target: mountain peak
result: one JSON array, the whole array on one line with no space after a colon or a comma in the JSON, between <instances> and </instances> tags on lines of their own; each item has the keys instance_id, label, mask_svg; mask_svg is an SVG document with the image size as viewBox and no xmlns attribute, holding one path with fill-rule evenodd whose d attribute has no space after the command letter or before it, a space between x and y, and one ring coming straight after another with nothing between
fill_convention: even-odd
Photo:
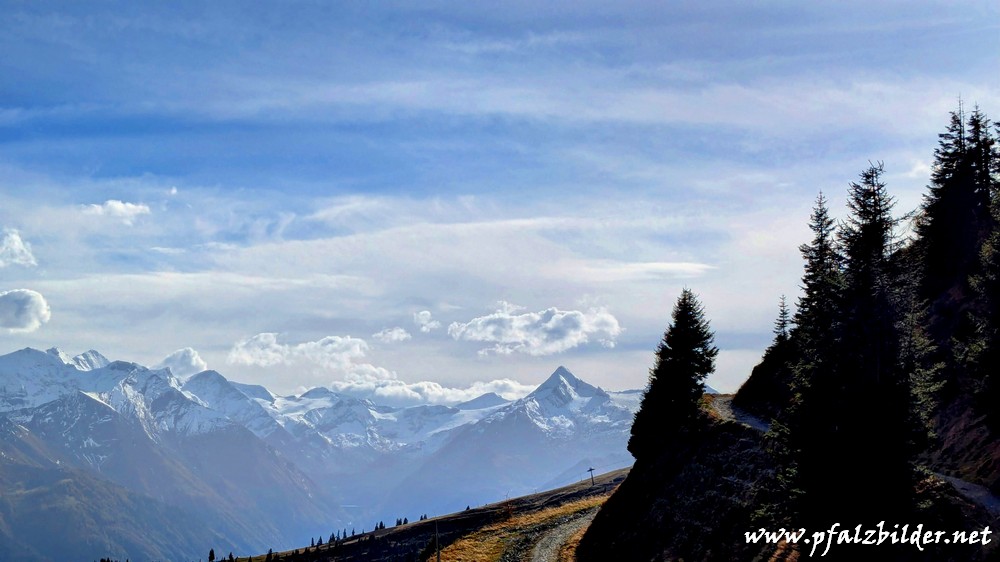
<instances>
[{"instance_id":1,"label":"mountain peak","mask_svg":"<svg viewBox=\"0 0 1000 562\"><path fill-rule=\"evenodd\" d=\"M228 383L228 380L221 374L214 370L205 370L191 376L185 383L185 385L190 384L195 385L200 383L203 384L213 381L216 383Z\"/></svg>"},{"instance_id":2,"label":"mountain peak","mask_svg":"<svg viewBox=\"0 0 1000 562\"><path fill-rule=\"evenodd\" d=\"M95 350L91 349L72 358L68 364L72 364L82 371L88 371L102 368L110 364L110 360Z\"/></svg>"},{"instance_id":3,"label":"mountain peak","mask_svg":"<svg viewBox=\"0 0 1000 562\"><path fill-rule=\"evenodd\" d=\"M509 401L505 399L501 396L494 392L489 392L467 401L455 405L454 407L460 410L475 410L492 407L508 403Z\"/></svg>"},{"instance_id":4,"label":"mountain peak","mask_svg":"<svg viewBox=\"0 0 1000 562\"><path fill-rule=\"evenodd\" d=\"M55 348L50 349L48 352L29 347L27 347L2 356L3 362L7 364L10 369L32 366L59 367L66 365L63 359L65 354L60 355L62 352Z\"/></svg>"},{"instance_id":5,"label":"mountain peak","mask_svg":"<svg viewBox=\"0 0 1000 562\"><path fill-rule=\"evenodd\" d=\"M58 358L62 362L66 364L73 364L71 358L63 351L56 347L53 347L45 351L49 355Z\"/></svg>"},{"instance_id":6,"label":"mountain peak","mask_svg":"<svg viewBox=\"0 0 1000 562\"><path fill-rule=\"evenodd\" d=\"M559 366L549 377L549 378L533 391L530 395L536 395L562 389L570 389L579 396L588 397L592 396L597 392L597 388L579 379L563 366Z\"/></svg>"},{"instance_id":7,"label":"mountain peak","mask_svg":"<svg viewBox=\"0 0 1000 562\"><path fill-rule=\"evenodd\" d=\"M303 393L300 397L303 398L312 398L312 399L328 397L336 394L332 390L326 387L315 387Z\"/></svg>"}]
</instances>

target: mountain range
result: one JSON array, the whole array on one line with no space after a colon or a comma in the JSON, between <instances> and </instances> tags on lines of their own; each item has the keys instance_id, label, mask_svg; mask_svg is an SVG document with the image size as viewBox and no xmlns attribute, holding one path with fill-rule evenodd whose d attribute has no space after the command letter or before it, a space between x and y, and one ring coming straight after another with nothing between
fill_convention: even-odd
<instances>
[{"instance_id":1,"label":"mountain range","mask_svg":"<svg viewBox=\"0 0 1000 562\"><path fill-rule=\"evenodd\" d=\"M0 357L0 559L21 561L110 557L135 560L197 560L208 548L245 555L302 545L307 537L371 528L379 521L454 511L580 480L591 467L606 471L632 464L625 446L642 391L609 392L587 384L562 366L528 396L512 401L491 393L460 404L390 407L318 387L294 396L277 396L262 386L232 382L216 371L205 371L183 379L164 369L152 369L133 363L109 360L94 350L72 357L56 349L45 351L28 348Z\"/></svg>"}]
</instances>

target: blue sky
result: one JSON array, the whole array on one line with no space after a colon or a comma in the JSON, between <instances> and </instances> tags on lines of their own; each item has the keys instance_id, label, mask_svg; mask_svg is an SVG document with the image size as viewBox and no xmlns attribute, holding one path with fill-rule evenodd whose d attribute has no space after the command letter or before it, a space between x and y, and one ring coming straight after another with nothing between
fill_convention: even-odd
<instances>
[{"instance_id":1,"label":"blue sky","mask_svg":"<svg viewBox=\"0 0 1000 562\"><path fill-rule=\"evenodd\" d=\"M846 187L871 160L883 160L900 215L919 205L936 141L959 97L996 115L1000 108L1000 7L994 2L872 2L663 3L657 2L333 3L301 3L0 2L0 318L2 350L57 346L73 354L93 347L113 358L170 366L182 373L207 366L234 378L289 392L319 384L399 402L455 400L488 389L515 395L563 364L585 379L612 389L642 387L674 301L684 286L700 294L722 350L712 385L733 391L766 347L780 294L796 298L809 209L821 189L841 217Z\"/></svg>"}]
</instances>

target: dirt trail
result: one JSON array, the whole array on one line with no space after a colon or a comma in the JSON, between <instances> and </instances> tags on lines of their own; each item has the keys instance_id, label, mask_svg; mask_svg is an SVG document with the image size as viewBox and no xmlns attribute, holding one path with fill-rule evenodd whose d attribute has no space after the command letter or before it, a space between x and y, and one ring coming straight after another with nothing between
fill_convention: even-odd
<instances>
[{"instance_id":1,"label":"dirt trail","mask_svg":"<svg viewBox=\"0 0 1000 562\"><path fill-rule=\"evenodd\" d=\"M763 433L769 430L769 423L732 406L731 402L734 395L712 395L711 407L718 413L721 418L736 421Z\"/></svg>"},{"instance_id":2,"label":"dirt trail","mask_svg":"<svg viewBox=\"0 0 1000 562\"><path fill-rule=\"evenodd\" d=\"M527 562L557 562L560 549L571 537L581 529L590 524L599 509L595 508L590 510L578 513L544 534L535 545Z\"/></svg>"},{"instance_id":3,"label":"dirt trail","mask_svg":"<svg viewBox=\"0 0 1000 562\"><path fill-rule=\"evenodd\" d=\"M935 475L949 483L965 497L970 500L984 507L989 513L995 517L1000 517L1000 498L990 492L986 487L965 481L958 478L934 472Z\"/></svg>"}]
</instances>

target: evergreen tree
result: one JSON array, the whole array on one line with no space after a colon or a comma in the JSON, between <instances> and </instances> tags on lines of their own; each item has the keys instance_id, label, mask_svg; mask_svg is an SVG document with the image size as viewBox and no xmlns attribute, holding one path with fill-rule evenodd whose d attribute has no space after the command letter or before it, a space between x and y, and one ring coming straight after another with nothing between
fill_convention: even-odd
<instances>
[{"instance_id":1,"label":"evergreen tree","mask_svg":"<svg viewBox=\"0 0 1000 562\"><path fill-rule=\"evenodd\" d=\"M795 350L795 346L791 336L793 328L791 316L785 297L781 295L777 319L774 324L774 340L764 353L761 362L754 367L750 376L732 399L732 406L769 421L777 416L790 404Z\"/></svg>"},{"instance_id":2,"label":"evergreen tree","mask_svg":"<svg viewBox=\"0 0 1000 562\"><path fill-rule=\"evenodd\" d=\"M813 371L809 390L803 395L802 412L806 422L797 430L807 432L796 442L801 448L798 471L807 524L844 520L877 510L882 517L906 513L914 482L913 466L915 428L909 374L902 370L900 295L897 266L898 241L894 232L898 221L892 215L893 202L881 177L883 170L880 162L861 173L861 181L851 183L848 206L851 214L838 233L843 267L843 286L840 305L839 333L828 343L817 342L825 365Z\"/></svg>"},{"instance_id":3,"label":"evergreen tree","mask_svg":"<svg viewBox=\"0 0 1000 562\"><path fill-rule=\"evenodd\" d=\"M787 377L774 377L788 381L788 388L778 390L771 388L765 389L771 393L789 392L785 409L777 412L766 437L766 444L778 467L774 479L762 493L762 511L775 518L798 519L804 510L805 491L822 485L824 476L821 464L809 461L820 459L826 445L824 431L833 406L827 399L838 384L834 369L837 353L840 299L843 283L841 260L837 251L834 220L830 216L826 198L821 192L817 197L808 225L813 234L811 241L800 246L799 250L805 262L802 289L789 338L783 345L777 345L781 330L776 330L776 341L766 352L765 359L783 363L772 367L773 371L788 369ZM783 323L780 312L777 327Z\"/></svg>"},{"instance_id":4,"label":"evergreen tree","mask_svg":"<svg viewBox=\"0 0 1000 562\"><path fill-rule=\"evenodd\" d=\"M980 247L991 230L990 199L1000 180L996 174L1000 161L988 117L977 108L967 118L961 105L957 111L952 113L948 130L940 135L931 180L917 225L918 243L923 259L923 280L921 284L921 296L931 303L931 331L937 345L950 347L950 340L960 328L961 314L960 303L969 293L968 280L978 272Z\"/></svg>"},{"instance_id":5,"label":"evergreen tree","mask_svg":"<svg viewBox=\"0 0 1000 562\"><path fill-rule=\"evenodd\" d=\"M215 556L214 549L210 549L210 551L208 557L208 561L210 562L214 562L215 560Z\"/></svg>"},{"instance_id":6,"label":"evergreen tree","mask_svg":"<svg viewBox=\"0 0 1000 562\"><path fill-rule=\"evenodd\" d=\"M805 261L805 272L802 279L803 295L799 300L794 320L800 344L815 352L827 346L835 332L837 312L839 308L839 295L842 285L840 257L836 248L834 220L830 217L826 199L821 192L817 198L809 224L813 237L810 243L802 245L799 249Z\"/></svg>"},{"instance_id":7,"label":"evergreen tree","mask_svg":"<svg viewBox=\"0 0 1000 562\"><path fill-rule=\"evenodd\" d=\"M970 280L977 302L972 314L975 332L967 354L966 364L978 382L976 389L980 409L985 412L989 423L995 430L1000 428L1000 411L995 407L1000 399L1000 374L997 374L996 365L1000 364L1000 188L994 192L992 210L994 229L982 247L980 255L980 272Z\"/></svg>"},{"instance_id":8,"label":"evergreen tree","mask_svg":"<svg viewBox=\"0 0 1000 562\"><path fill-rule=\"evenodd\" d=\"M677 301L672 313L672 321L657 349L654 367L650 371L649 382L632 426L628 449L637 460L651 459L664 450L671 442L695 429L702 418L700 400L704 390L703 380L714 371L714 363L718 350L713 344L714 336L705 317L704 309L690 289L684 289Z\"/></svg>"},{"instance_id":9,"label":"evergreen tree","mask_svg":"<svg viewBox=\"0 0 1000 562\"><path fill-rule=\"evenodd\" d=\"M791 318L785 295L781 295L780 300L778 317L775 321L774 333L775 337L774 345L781 345L789 339L791 327Z\"/></svg>"}]
</instances>

